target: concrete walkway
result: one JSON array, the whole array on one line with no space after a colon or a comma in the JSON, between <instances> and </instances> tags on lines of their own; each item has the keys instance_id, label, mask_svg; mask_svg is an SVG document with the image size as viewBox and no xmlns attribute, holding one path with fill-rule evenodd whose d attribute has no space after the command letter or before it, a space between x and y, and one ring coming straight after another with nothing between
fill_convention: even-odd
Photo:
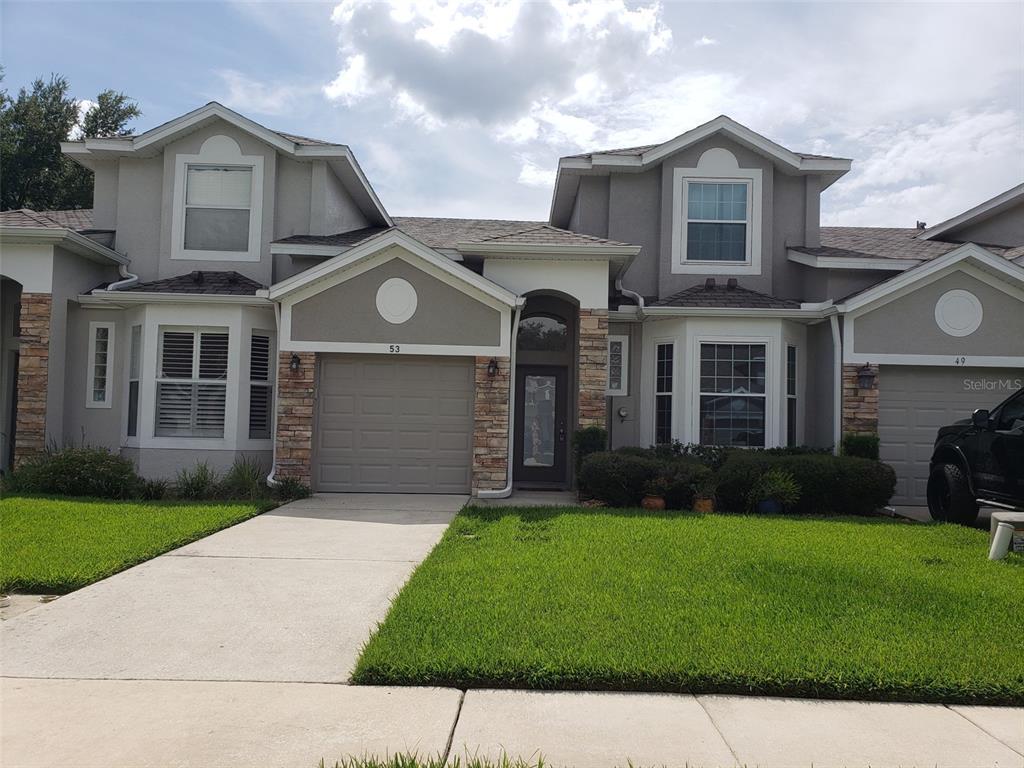
<instances>
[{"instance_id":1,"label":"concrete walkway","mask_svg":"<svg viewBox=\"0 0 1024 768\"><path fill-rule=\"evenodd\" d=\"M758 766L927 766L1024 768L1024 709L814 701L744 697L363 687L345 685L360 648L413 568L431 549L465 498L448 496L320 496L268 513L5 621L0 625L0 766L204 766L292 766L308 768L349 755L397 753L543 756L551 766Z\"/></svg>"}]
</instances>

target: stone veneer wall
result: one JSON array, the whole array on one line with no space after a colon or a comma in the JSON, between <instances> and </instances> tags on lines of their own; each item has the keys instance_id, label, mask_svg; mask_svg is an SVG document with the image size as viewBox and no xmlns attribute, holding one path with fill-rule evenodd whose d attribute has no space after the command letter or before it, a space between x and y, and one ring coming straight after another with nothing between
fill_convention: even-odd
<instances>
[{"instance_id":1,"label":"stone veneer wall","mask_svg":"<svg viewBox=\"0 0 1024 768\"><path fill-rule=\"evenodd\" d=\"M858 388L857 379L861 364L844 364L842 370L842 434L852 433L861 434L878 434L879 370L877 365L870 366L876 375L873 387L869 389Z\"/></svg>"},{"instance_id":2,"label":"stone veneer wall","mask_svg":"<svg viewBox=\"0 0 1024 768\"><path fill-rule=\"evenodd\" d=\"M316 353L280 351L279 355L276 435L275 475L276 479L293 478L307 485L311 485L311 465ZM297 354L300 360L299 371L293 372L290 367L292 354Z\"/></svg>"},{"instance_id":3,"label":"stone veneer wall","mask_svg":"<svg viewBox=\"0 0 1024 768\"><path fill-rule=\"evenodd\" d=\"M498 364L498 373L494 376L489 376L487 370L491 357L475 357L474 429L472 475L472 491L475 496L480 490L503 489L507 483L508 463L509 429L508 421L509 413L508 407L510 380L510 362L508 357L495 358Z\"/></svg>"},{"instance_id":4,"label":"stone veneer wall","mask_svg":"<svg viewBox=\"0 0 1024 768\"><path fill-rule=\"evenodd\" d=\"M20 344L18 360L17 393L17 410L15 420L15 435L14 462L15 466L43 452L46 446L46 420L50 331L52 300L51 294L33 293L22 293L20 301Z\"/></svg>"},{"instance_id":5,"label":"stone veneer wall","mask_svg":"<svg viewBox=\"0 0 1024 768\"><path fill-rule=\"evenodd\" d=\"M606 427L607 413L606 397L607 373L608 311L603 309L581 309L579 311L579 340L578 385L579 389L578 404L578 428L593 426Z\"/></svg>"}]
</instances>

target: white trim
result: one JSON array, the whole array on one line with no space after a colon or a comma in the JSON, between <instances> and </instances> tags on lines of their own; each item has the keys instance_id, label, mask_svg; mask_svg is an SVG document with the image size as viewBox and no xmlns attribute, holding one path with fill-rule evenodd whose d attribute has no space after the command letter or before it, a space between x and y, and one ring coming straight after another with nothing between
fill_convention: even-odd
<instances>
[{"instance_id":1,"label":"white trim","mask_svg":"<svg viewBox=\"0 0 1024 768\"><path fill-rule=\"evenodd\" d=\"M284 337L280 349L285 352L298 351L314 352L379 354L393 356L404 355L435 356L508 356L508 346L505 342L506 334L503 330L502 337L503 344L496 346L447 345L401 343L351 342L296 341ZM290 331L290 323L282 322L282 337Z\"/></svg>"},{"instance_id":2,"label":"white trim","mask_svg":"<svg viewBox=\"0 0 1024 768\"><path fill-rule=\"evenodd\" d=\"M71 229L51 227L21 227L0 225L0 245L17 244L22 243L32 245L57 245L77 254L99 263L113 262L119 265L126 265L130 262L127 257Z\"/></svg>"},{"instance_id":3,"label":"white trim","mask_svg":"<svg viewBox=\"0 0 1024 768\"><path fill-rule=\"evenodd\" d=\"M89 326L89 342L87 366L86 393L86 408L92 409L97 408L108 409L112 407L113 393L113 366L115 351L115 337L116 323L108 321L90 321ZM95 369L96 347L96 331L100 328L106 328L108 333L104 379L105 384L103 401L95 401L92 397L94 389L93 384Z\"/></svg>"},{"instance_id":4,"label":"white trim","mask_svg":"<svg viewBox=\"0 0 1024 768\"><path fill-rule=\"evenodd\" d=\"M695 168L673 168L672 195L672 253L671 270L673 274L701 274L748 275L761 273L762 255L762 236L761 232L763 203L762 170L739 168L738 162L732 153L722 148L712 148L703 153ZM693 183L744 183L747 187L746 260L742 262L693 260L687 259L688 204L689 186Z\"/></svg>"},{"instance_id":5,"label":"white trim","mask_svg":"<svg viewBox=\"0 0 1024 768\"><path fill-rule=\"evenodd\" d=\"M831 307L821 307L813 306L788 309L746 308L707 307L649 307L644 307L644 314L653 317L721 317L748 318L787 318L797 320L815 320L824 318Z\"/></svg>"},{"instance_id":6,"label":"white trim","mask_svg":"<svg viewBox=\"0 0 1024 768\"><path fill-rule=\"evenodd\" d=\"M668 396L670 404L670 442L679 439L677 424L679 418L678 397L680 356L678 352L681 345L676 337L656 337L653 341L651 393L651 445L657 445L657 397L662 396ZM667 345L672 347L672 374L671 389L666 392L658 391L658 347Z\"/></svg>"},{"instance_id":7,"label":"white trim","mask_svg":"<svg viewBox=\"0 0 1024 768\"><path fill-rule=\"evenodd\" d=\"M263 181L264 159L261 155L243 155L236 141L224 135L214 135L205 141L197 155L175 155L174 165L175 169L171 234L172 239L170 259L177 260L229 261L236 262L259 262L262 254L262 232L264 189ZM219 165L251 168L248 245L246 252L233 251L191 250L185 248L185 217L188 167L192 165Z\"/></svg>"},{"instance_id":8,"label":"white trim","mask_svg":"<svg viewBox=\"0 0 1024 768\"><path fill-rule=\"evenodd\" d=\"M157 292L97 290L90 294L79 295L75 301L84 306L119 306L145 304L171 304L238 305L268 307L274 303L262 296L203 294L162 293Z\"/></svg>"},{"instance_id":9,"label":"white trim","mask_svg":"<svg viewBox=\"0 0 1024 768\"><path fill-rule=\"evenodd\" d=\"M923 260L910 258L855 257L824 256L807 254L791 248L787 250L787 260L815 268L830 269L863 270L902 271L918 265Z\"/></svg>"},{"instance_id":10,"label":"white trim","mask_svg":"<svg viewBox=\"0 0 1024 768\"><path fill-rule=\"evenodd\" d=\"M306 256L331 257L337 256L351 249L352 246L338 246L303 244L293 244L272 242L270 245L270 251L272 255L287 255Z\"/></svg>"},{"instance_id":11,"label":"white trim","mask_svg":"<svg viewBox=\"0 0 1024 768\"><path fill-rule=\"evenodd\" d=\"M1024 356L938 355L892 354L862 353L853 351L844 343L843 363L862 364L871 363L885 365L905 365L959 367L1024 367Z\"/></svg>"},{"instance_id":12,"label":"white trim","mask_svg":"<svg viewBox=\"0 0 1024 768\"><path fill-rule=\"evenodd\" d=\"M959 338L969 336L979 328L984 318L984 309L982 303L972 292L961 289L954 289L943 293L936 302L934 314L936 324L943 332L950 336ZM951 324L943 311L947 303L961 299L968 304L972 314L966 327L958 327Z\"/></svg>"},{"instance_id":13,"label":"white trim","mask_svg":"<svg viewBox=\"0 0 1024 768\"><path fill-rule=\"evenodd\" d=\"M765 346L765 392L735 395L741 397L763 397L765 406L764 446L749 446L767 448L782 445L780 438L782 431L778 423L781 403L779 396L780 389L785 390L780 386L776 348L777 336L715 335L709 335L699 331L691 333L689 328L687 335L689 350L691 374L689 385L690 396L689 433L692 443L701 444L700 403L701 395L733 396L733 393L703 393L700 387L701 344L756 344Z\"/></svg>"},{"instance_id":14,"label":"white trim","mask_svg":"<svg viewBox=\"0 0 1024 768\"><path fill-rule=\"evenodd\" d=\"M608 335L607 340L607 345L608 360L606 382L606 396L611 397L626 397L629 393L629 335ZM610 347L613 342L621 342L622 346L621 378L620 383L622 388L613 390L610 386L611 381L610 376Z\"/></svg>"},{"instance_id":15,"label":"white trim","mask_svg":"<svg viewBox=\"0 0 1024 768\"><path fill-rule=\"evenodd\" d=\"M968 210L927 229L917 236L920 240L931 240L949 231L962 225L971 223L979 219L983 220L1003 208L1011 206L1019 200L1024 200L1024 182Z\"/></svg>"}]
</instances>

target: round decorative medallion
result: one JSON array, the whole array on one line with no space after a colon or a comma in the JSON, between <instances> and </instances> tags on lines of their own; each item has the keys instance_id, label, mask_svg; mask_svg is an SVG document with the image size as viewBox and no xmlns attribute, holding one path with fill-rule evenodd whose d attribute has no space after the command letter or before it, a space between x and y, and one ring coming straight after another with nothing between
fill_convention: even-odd
<instances>
[{"instance_id":1,"label":"round decorative medallion","mask_svg":"<svg viewBox=\"0 0 1024 768\"><path fill-rule=\"evenodd\" d=\"M414 287L403 278L389 278L381 284L376 295L376 305L379 315L388 322L394 324L402 324L411 318L416 311L418 299Z\"/></svg>"},{"instance_id":2,"label":"round decorative medallion","mask_svg":"<svg viewBox=\"0 0 1024 768\"><path fill-rule=\"evenodd\" d=\"M944 293L938 300L935 307L935 319L938 327L948 335L956 337L962 337L970 335L980 327L983 319L983 308L979 299L971 292L964 290L956 289Z\"/></svg>"}]
</instances>

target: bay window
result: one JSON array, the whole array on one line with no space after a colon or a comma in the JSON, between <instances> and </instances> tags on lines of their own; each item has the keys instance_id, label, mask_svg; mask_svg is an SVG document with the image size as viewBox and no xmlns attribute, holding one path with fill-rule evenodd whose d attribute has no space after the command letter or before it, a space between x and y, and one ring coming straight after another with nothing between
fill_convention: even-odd
<instances>
[{"instance_id":1,"label":"bay window","mask_svg":"<svg viewBox=\"0 0 1024 768\"><path fill-rule=\"evenodd\" d=\"M655 443L659 445L672 443L674 358L674 343L659 343L656 348L655 395Z\"/></svg>"},{"instance_id":2,"label":"bay window","mask_svg":"<svg viewBox=\"0 0 1024 768\"><path fill-rule=\"evenodd\" d=\"M226 402L226 384L228 368L229 335L226 328L161 328L159 334L158 365L156 384L156 413L155 436L207 438L224 438Z\"/></svg>"},{"instance_id":3,"label":"bay window","mask_svg":"<svg viewBox=\"0 0 1024 768\"><path fill-rule=\"evenodd\" d=\"M700 348L699 402L700 444L745 447L766 447L766 344L702 343Z\"/></svg>"}]
</instances>

